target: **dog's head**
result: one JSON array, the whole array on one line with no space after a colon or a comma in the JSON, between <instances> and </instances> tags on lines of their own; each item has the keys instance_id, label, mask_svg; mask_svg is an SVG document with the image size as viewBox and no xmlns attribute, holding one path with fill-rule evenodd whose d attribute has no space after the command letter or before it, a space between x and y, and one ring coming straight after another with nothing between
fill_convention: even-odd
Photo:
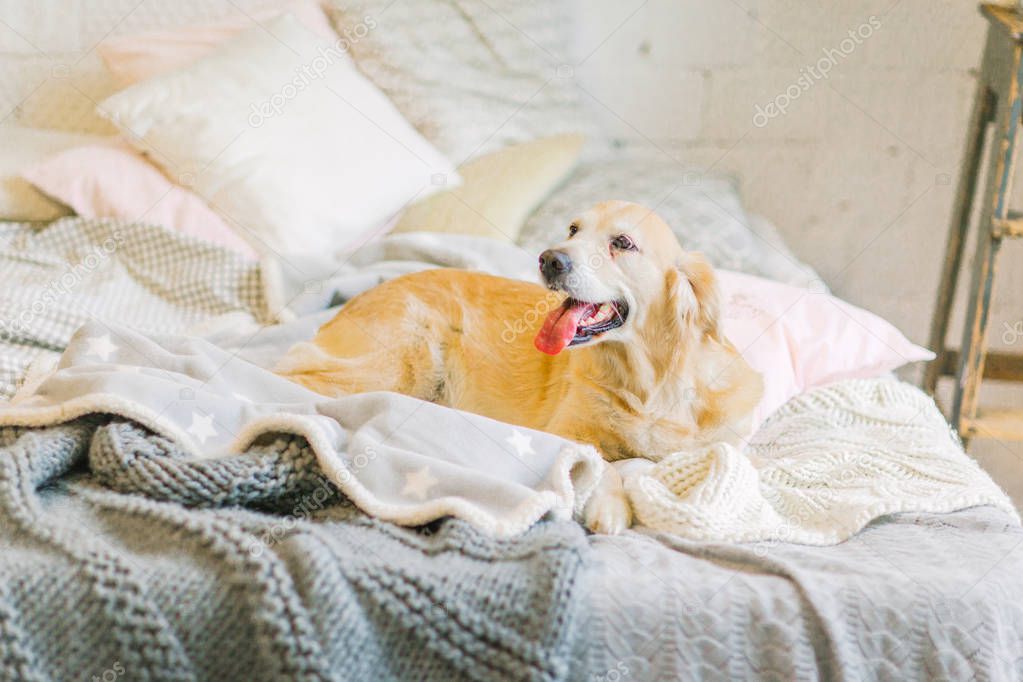
<instances>
[{"instance_id":1,"label":"dog's head","mask_svg":"<svg viewBox=\"0 0 1023 682\"><path fill-rule=\"evenodd\" d=\"M548 316L535 339L536 348L546 353L557 354L567 346L592 345L606 340L637 341L645 334L655 333L663 337L680 332L679 324L716 336L719 304L716 282L712 269L700 254L684 251L666 223L652 211L636 204L620 201L607 201L590 208L570 223L566 240L540 255L540 272L547 287L567 294L565 301Z\"/></svg>"}]
</instances>

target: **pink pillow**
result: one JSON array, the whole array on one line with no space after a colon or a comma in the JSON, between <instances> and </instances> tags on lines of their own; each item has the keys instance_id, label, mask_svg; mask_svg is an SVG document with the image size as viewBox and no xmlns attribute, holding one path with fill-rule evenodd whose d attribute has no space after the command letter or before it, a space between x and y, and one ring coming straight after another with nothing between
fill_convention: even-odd
<instances>
[{"instance_id":1,"label":"pink pillow","mask_svg":"<svg viewBox=\"0 0 1023 682\"><path fill-rule=\"evenodd\" d=\"M722 293L722 321L724 333L752 367L764 375L765 394L754 415L754 428L790 398L810 388L845 379L874 377L893 370L906 363L934 359L933 353L912 343L884 319L832 296L749 275L719 269L717 273Z\"/></svg>"},{"instance_id":2,"label":"pink pillow","mask_svg":"<svg viewBox=\"0 0 1023 682\"><path fill-rule=\"evenodd\" d=\"M43 192L69 206L79 215L88 218L113 218L154 223L229 248L249 258L257 258L254 250L195 194L173 183L140 155L123 143L118 142L107 145L92 145L77 147L61 152L23 170L19 175Z\"/></svg>"},{"instance_id":3,"label":"pink pillow","mask_svg":"<svg viewBox=\"0 0 1023 682\"><path fill-rule=\"evenodd\" d=\"M211 24L181 27L176 29L108 38L97 46L97 51L107 67L121 85L126 86L184 66L211 52L221 44L238 33L252 27L254 21L260 23L271 20L284 13L290 12L311 32L333 43L340 38L332 28L318 0L293 0L285 5L251 12L250 17L231 18Z\"/></svg>"}]
</instances>

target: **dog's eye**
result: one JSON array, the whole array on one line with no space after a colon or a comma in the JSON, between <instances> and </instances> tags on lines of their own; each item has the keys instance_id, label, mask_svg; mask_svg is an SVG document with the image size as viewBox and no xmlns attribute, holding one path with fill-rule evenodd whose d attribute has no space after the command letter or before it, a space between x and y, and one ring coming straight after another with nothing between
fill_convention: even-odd
<instances>
[{"instance_id":1,"label":"dog's eye","mask_svg":"<svg viewBox=\"0 0 1023 682\"><path fill-rule=\"evenodd\" d=\"M578 225L574 224L570 224L569 231L569 236L570 238L574 236L578 231L579 229Z\"/></svg>"},{"instance_id":2,"label":"dog's eye","mask_svg":"<svg viewBox=\"0 0 1023 682\"><path fill-rule=\"evenodd\" d=\"M636 249L636 245L628 235L619 235L611 240L611 246L616 249L624 251Z\"/></svg>"}]
</instances>

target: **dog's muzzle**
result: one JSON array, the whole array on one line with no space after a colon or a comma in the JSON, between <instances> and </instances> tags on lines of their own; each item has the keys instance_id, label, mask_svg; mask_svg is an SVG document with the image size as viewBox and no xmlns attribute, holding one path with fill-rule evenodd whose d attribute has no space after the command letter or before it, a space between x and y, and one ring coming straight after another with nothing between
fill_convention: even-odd
<instances>
[{"instance_id":1,"label":"dog's muzzle","mask_svg":"<svg viewBox=\"0 0 1023 682\"><path fill-rule=\"evenodd\" d=\"M629 305L623 299L612 299L601 301L586 301L578 299L571 281L574 277L572 259L563 251L548 249L539 256L540 271L548 289L565 291L568 295L559 307L549 313L534 339L534 344L538 350L554 356L567 347L586 344L623 325L629 314Z\"/></svg>"}]
</instances>

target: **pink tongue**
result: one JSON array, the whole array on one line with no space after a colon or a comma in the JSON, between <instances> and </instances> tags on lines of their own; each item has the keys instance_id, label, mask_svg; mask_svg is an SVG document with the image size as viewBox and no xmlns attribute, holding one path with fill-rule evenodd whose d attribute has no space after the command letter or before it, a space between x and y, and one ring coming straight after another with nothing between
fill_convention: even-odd
<instances>
[{"instance_id":1,"label":"pink tongue","mask_svg":"<svg viewBox=\"0 0 1023 682\"><path fill-rule=\"evenodd\" d=\"M570 306L567 301L562 306L552 311L546 318L542 327L534 339L534 345L538 350L551 355L557 355L569 344L574 337L580 320L592 306L585 303L576 303Z\"/></svg>"}]
</instances>

